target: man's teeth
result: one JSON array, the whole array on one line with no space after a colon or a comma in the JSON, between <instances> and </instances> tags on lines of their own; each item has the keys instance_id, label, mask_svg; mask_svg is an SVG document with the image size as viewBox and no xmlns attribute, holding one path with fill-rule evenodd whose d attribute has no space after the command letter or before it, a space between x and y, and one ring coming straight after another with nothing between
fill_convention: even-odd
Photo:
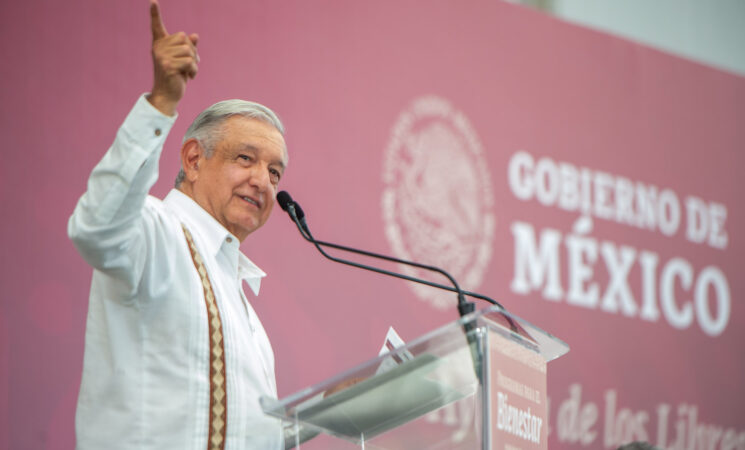
<instances>
[{"instance_id":1,"label":"man's teeth","mask_svg":"<svg viewBox=\"0 0 745 450\"><path fill-rule=\"evenodd\" d=\"M256 206L258 206L258 203L252 199L248 197L242 197L244 200Z\"/></svg>"}]
</instances>

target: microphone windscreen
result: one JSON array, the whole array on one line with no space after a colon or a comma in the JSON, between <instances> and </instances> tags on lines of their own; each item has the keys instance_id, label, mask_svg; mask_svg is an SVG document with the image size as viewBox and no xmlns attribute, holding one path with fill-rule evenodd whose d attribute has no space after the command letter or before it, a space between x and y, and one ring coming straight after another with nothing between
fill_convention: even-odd
<instances>
[{"instance_id":1,"label":"microphone windscreen","mask_svg":"<svg viewBox=\"0 0 745 450\"><path fill-rule=\"evenodd\" d=\"M285 191L280 191L277 195L276 199L280 206L283 211L288 211L288 206L293 203L293 201L290 195L290 194Z\"/></svg>"}]
</instances>

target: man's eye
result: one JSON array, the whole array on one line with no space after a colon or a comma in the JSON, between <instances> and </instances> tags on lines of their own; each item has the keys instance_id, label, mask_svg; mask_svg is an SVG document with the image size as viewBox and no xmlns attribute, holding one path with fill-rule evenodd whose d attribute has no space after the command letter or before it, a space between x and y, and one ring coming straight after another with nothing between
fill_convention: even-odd
<instances>
[{"instance_id":1,"label":"man's eye","mask_svg":"<svg viewBox=\"0 0 745 450\"><path fill-rule=\"evenodd\" d=\"M281 175L278 171L274 169L270 169L270 173L272 180L276 183L280 181Z\"/></svg>"},{"instance_id":2,"label":"man's eye","mask_svg":"<svg viewBox=\"0 0 745 450\"><path fill-rule=\"evenodd\" d=\"M239 158L246 161L251 161L251 157L249 155L241 154L240 153Z\"/></svg>"}]
</instances>

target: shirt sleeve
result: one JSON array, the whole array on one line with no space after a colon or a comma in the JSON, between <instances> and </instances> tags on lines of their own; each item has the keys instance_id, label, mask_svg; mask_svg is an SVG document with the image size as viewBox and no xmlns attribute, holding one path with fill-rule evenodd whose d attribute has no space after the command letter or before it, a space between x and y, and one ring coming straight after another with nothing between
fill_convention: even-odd
<instances>
[{"instance_id":1,"label":"shirt sleeve","mask_svg":"<svg viewBox=\"0 0 745 450\"><path fill-rule=\"evenodd\" d=\"M87 190L80 199L68 223L68 235L85 260L93 267L124 282L132 289L136 286L145 256L143 246L143 209L148 192L158 178L159 159L166 138L176 118L164 115L149 103L143 94L137 101L118 131L112 145L93 170L88 181Z\"/></svg>"}]
</instances>

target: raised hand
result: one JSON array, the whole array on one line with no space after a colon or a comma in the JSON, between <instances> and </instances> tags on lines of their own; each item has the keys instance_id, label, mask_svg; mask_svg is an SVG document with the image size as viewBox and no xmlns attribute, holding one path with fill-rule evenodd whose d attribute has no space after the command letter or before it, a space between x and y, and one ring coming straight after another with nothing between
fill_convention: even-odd
<instances>
[{"instance_id":1,"label":"raised hand","mask_svg":"<svg viewBox=\"0 0 745 450\"><path fill-rule=\"evenodd\" d=\"M160 8L157 0L151 0L150 5L152 40L152 53L154 69L154 80L152 90L147 100L166 115L174 115L178 104L185 92L187 81L193 78L197 75L199 58L196 47L199 35L180 32L168 34L161 17Z\"/></svg>"}]
</instances>

